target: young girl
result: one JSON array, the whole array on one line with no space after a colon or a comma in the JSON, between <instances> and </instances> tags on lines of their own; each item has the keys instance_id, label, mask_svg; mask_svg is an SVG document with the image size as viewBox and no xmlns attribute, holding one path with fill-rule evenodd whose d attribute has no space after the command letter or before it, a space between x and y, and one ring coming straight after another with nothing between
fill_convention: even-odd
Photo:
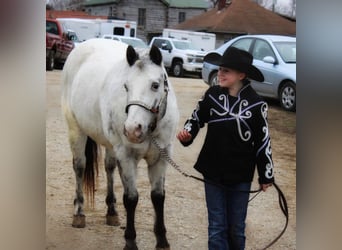
<instances>
[{"instance_id":1,"label":"young girl","mask_svg":"<svg viewBox=\"0 0 342 250\"><path fill-rule=\"evenodd\" d=\"M189 119L185 122L184 129L178 133L177 137L184 147L191 144L202 127L206 124L208 125L205 141L194 167L198 171L203 174L205 181L205 192L208 215L208 250L241 250L245 248L245 223L249 196L248 192L239 192L250 190L256 165L258 172L260 187L264 192L274 182L271 144L268 130L267 115L268 105L256 93L250 85L248 78L262 82L264 78L261 72L252 65L253 57L247 52L230 46L222 56L216 53L210 53L203 59L210 63L220 66L218 73L219 86L213 86L208 89Z\"/></svg>"}]
</instances>

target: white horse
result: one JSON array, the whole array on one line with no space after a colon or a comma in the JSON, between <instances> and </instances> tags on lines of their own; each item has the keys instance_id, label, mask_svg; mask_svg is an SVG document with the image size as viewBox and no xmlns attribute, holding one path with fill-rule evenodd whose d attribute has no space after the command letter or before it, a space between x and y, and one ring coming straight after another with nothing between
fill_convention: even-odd
<instances>
[{"instance_id":1,"label":"white horse","mask_svg":"<svg viewBox=\"0 0 342 250\"><path fill-rule=\"evenodd\" d=\"M151 186L151 198L156 215L154 227L157 242L156 249L169 249L164 222L164 208L165 192L164 187L167 162L161 158L158 150L152 143L152 138L170 154L172 150L172 143L179 117L175 93L168 79L162 61L162 57L158 48L154 47L144 50L136 50L132 47L119 42L102 39L92 39L82 43L72 51L67 60L63 70L62 107L68 126L69 140L73 158L73 167L76 178L76 193L74 203L74 213L72 226L77 227L85 227L84 202L82 187L84 183L93 200L94 196L95 168L97 160L97 145L105 146L105 168L107 176L107 190L106 203L108 207L106 216L108 225L119 225L118 216L115 206L116 200L113 188L113 182L114 168L118 166L121 179L124 188L123 201L127 214L125 234L126 245L124 249L137 249L135 238L136 234L134 222L135 210L138 200L138 194L136 185L137 165L141 159L145 159L148 165L148 173Z\"/></svg>"}]
</instances>

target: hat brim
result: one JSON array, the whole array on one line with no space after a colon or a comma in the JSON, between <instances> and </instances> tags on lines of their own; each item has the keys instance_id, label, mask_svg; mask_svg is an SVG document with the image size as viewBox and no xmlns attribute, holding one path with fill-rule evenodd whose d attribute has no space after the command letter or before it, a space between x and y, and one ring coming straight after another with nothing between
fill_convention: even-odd
<instances>
[{"instance_id":1,"label":"hat brim","mask_svg":"<svg viewBox=\"0 0 342 250\"><path fill-rule=\"evenodd\" d=\"M255 66L248 64L240 64L233 61L223 62L222 60L222 56L219 54L215 52L210 52L212 53L208 53L204 58L204 61L215 65L234 69L246 73L247 77L254 80L261 82L263 82L264 81L264 77L260 70L255 67Z\"/></svg>"}]
</instances>

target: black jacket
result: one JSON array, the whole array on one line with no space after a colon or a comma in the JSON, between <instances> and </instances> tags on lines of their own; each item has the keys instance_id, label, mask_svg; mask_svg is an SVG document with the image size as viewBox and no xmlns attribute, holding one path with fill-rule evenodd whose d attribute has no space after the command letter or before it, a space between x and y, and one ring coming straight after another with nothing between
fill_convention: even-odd
<instances>
[{"instance_id":1,"label":"black jacket","mask_svg":"<svg viewBox=\"0 0 342 250\"><path fill-rule=\"evenodd\" d=\"M207 178L225 184L231 184L241 182L249 182L253 180L256 165L259 177L259 183L263 184L274 182L273 171L273 165L270 139L268 131L267 114L268 105L257 94L249 84L243 87L238 94L238 98L228 95L228 89L217 86L210 87L199 102L191 117L185 123L184 128L192 134L192 141L182 144L186 146L190 145L198 134L200 128L207 124L208 126L205 141L194 167Z\"/></svg>"}]
</instances>

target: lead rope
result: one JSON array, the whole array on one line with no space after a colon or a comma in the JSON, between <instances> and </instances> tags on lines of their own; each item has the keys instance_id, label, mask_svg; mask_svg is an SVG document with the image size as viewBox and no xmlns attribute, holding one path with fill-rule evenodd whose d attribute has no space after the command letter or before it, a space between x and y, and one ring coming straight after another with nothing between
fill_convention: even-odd
<instances>
[{"instance_id":1,"label":"lead rope","mask_svg":"<svg viewBox=\"0 0 342 250\"><path fill-rule=\"evenodd\" d=\"M227 189L228 188L224 186L214 182L208 181L210 180L200 178L193 175L187 174L186 172L182 171L181 167L175 162L174 162L168 154L165 149L161 148L160 146L154 137L152 137L151 140L152 142L156 147L160 153L161 157L169 163L176 170L184 176L190 178L209 184L217 186L223 188ZM265 247L260 250L264 250L267 249L271 246L283 235L287 228L289 219L287 202L283 193L277 184L274 181L273 185L276 189L278 193L278 197L280 209L281 209L286 219L285 225L283 229L279 235L271 242ZM250 198L248 202L252 201L261 191L261 188L257 190L234 190L237 191L242 192L255 193L255 195L251 198Z\"/></svg>"}]
</instances>

